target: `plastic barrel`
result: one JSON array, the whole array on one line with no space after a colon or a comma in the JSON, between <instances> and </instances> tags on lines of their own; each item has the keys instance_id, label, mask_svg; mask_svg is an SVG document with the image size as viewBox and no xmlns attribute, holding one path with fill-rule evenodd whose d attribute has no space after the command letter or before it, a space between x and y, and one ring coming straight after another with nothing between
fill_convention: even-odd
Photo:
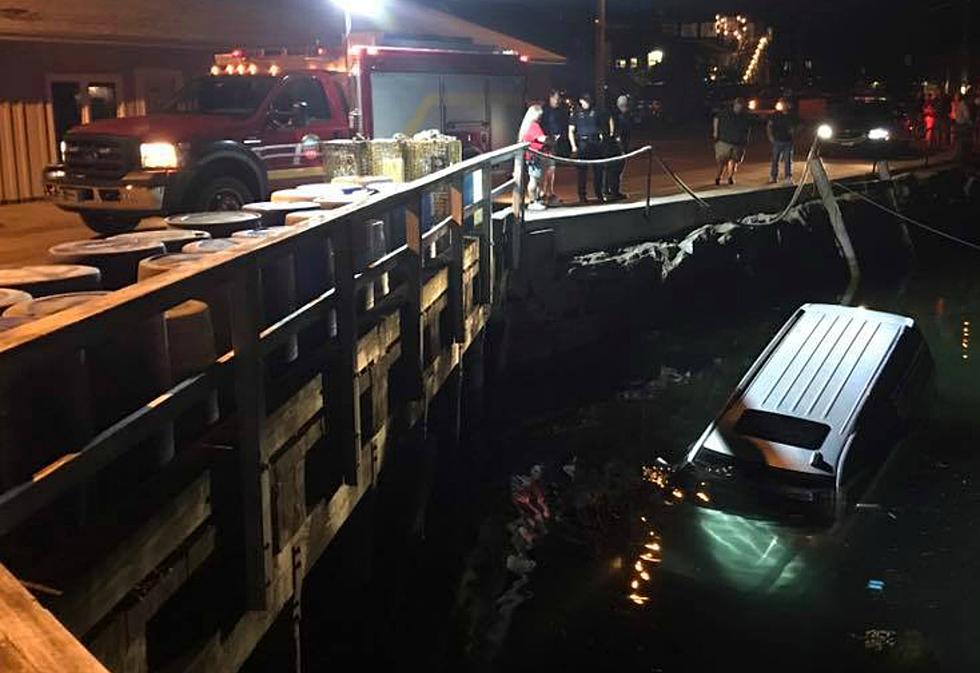
<instances>
[{"instance_id":1,"label":"plastic barrel","mask_svg":"<svg viewBox=\"0 0 980 673\"><path fill-rule=\"evenodd\" d=\"M204 231L210 234L212 238L227 238L236 232L261 226L261 216L257 213L242 211L212 211L171 216L165 219L167 225L174 228Z\"/></svg>"},{"instance_id":2,"label":"plastic barrel","mask_svg":"<svg viewBox=\"0 0 980 673\"><path fill-rule=\"evenodd\" d=\"M138 264L141 259L164 253L165 249L164 243L157 241L130 241L107 239L72 241L56 245L49 249L49 255L60 261L81 263L96 267L100 270L103 287L108 290L115 290L136 282Z\"/></svg>"},{"instance_id":3,"label":"plastic barrel","mask_svg":"<svg viewBox=\"0 0 980 673\"><path fill-rule=\"evenodd\" d=\"M296 212L318 210L319 206L311 201L301 201L279 202L272 201L251 203L242 207L244 211L258 213L262 218L262 226L266 227L285 226L285 219L288 214Z\"/></svg>"},{"instance_id":4,"label":"plastic barrel","mask_svg":"<svg viewBox=\"0 0 980 673\"><path fill-rule=\"evenodd\" d=\"M113 236L110 240L145 241L158 241L164 244L168 253L180 252L184 245L192 242L212 238L208 232L199 230L165 229L138 231Z\"/></svg>"},{"instance_id":5,"label":"plastic barrel","mask_svg":"<svg viewBox=\"0 0 980 673\"><path fill-rule=\"evenodd\" d=\"M32 300L33 298L30 294L21 290L5 288L0 288L0 312L4 311L8 308L19 303Z\"/></svg>"},{"instance_id":6,"label":"plastic barrel","mask_svg":"<svg viewBox=\"0 0 980 673\"><path fill-rule=\"evenodd\" d=\"M15 435L25 432L36 437L30 440L30 471L38 470L69 450L75 450L91 438L93 429L104 430L167 390L171 383L166 335L163 315L149 317L121 334L109 334L97 343L42 363L31 370L30 375L17 383L15 404L0 404L5 411L12 407L14 418L7 430ZM167 426L121 460L118 476L130 478L166 463L172 458L174 449L172 426ZM14 305L4 313L4 317L39 319L70 309L108 294L104 292L85 292L50 296ZM27 404L22 420L33 420L27 429L16 415ZM38 409L44 409L43 417L38 415ZM111 477L103 483L112 484Z\"/></svg>"},{"instance_id":7,"label":"plastic barrel","mask_svg":"<svg viewBox=\"0 0 980 673\"><path fill-rule=\"evenodd\" d=\"M0 287L25 291L36 298L56 294L101 290L101 273L98 268L90 266L53 264L55 265L33 265L0 269Z\"/></svg>"},{"instance_id":8,"label":"plastic barrel","mask_svg":"<svg viewBox=\"0 0 980 673\"><path fill-rule=\"evenodd\" d=\"M296 277L294 267L294 258L292 254L287 254L265 264L260 270L260 280L262 295L263 319L263 327L267 327L292 313L298 306L297 300ZM285 227L268 227L236 232L233 239L260 240L281 235L289 230ZM295 335L287 341L283 347L274 352L271 361L283 364L295 361L298 357L298 339Z\"/></svg>"},{"instance_id":9,"label":"plastic barrel","mask_svg":"<svg viewBox=\"0 0 980 673\"><path fill-rule=\"evenodd\" d=\"M197 298L206 304L209 310L207 333L201 336L210 338L211 350L221 354L225 353L231 349L231 314L229 290L227 286L215 286L206 288ZM209 254L205 252L182 252L162 255L142 260L139 267L139 280L143 281L171 270L198 263L209 258ZM230 238L189 243L185 248L190 249L219 242L222 249L229 249L237 247ZM171 363L180 368L181 357L179 353L191 347L196 353L197 347L190 345L171 347ZM170 332L170 325L168 321L168 335ZM167 320L171 318L168 311Z\"/></svg>"}]
</instances>

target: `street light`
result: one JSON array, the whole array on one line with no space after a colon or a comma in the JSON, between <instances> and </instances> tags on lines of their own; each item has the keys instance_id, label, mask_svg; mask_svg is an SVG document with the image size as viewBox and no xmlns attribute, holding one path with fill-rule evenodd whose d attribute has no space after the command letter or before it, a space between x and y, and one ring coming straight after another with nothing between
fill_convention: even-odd
<instances>
[{"instance_id":1,"label":"street light","mask_svg":"<svg viewBox=\"0 0 980 673\"><path fill-rule=\"evenodd\" d=\"M348 100L352 99L350 95L352 93L350 83L351 74L350 51L351 47L350 40L352 28L352 19L353 15L372 17L378 16L383 8L384 0L331 0L334 6L343 11L345 24L343 47L344 51L345 68L348 78ZM358 109L356 128L360 131L360 122L361 116ZM360 101L358 96L351 107L353 113Z\"/></svg>"}]
</instances>

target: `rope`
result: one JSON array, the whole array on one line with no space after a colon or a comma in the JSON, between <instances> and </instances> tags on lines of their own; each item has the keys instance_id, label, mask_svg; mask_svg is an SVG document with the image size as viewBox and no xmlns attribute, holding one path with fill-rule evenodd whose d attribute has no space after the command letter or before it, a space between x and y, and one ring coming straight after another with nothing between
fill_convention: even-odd
<instances>
[{"instance_id":1,"label":"rope","mask_svg":"<svg viewBox=\"0 0 980 673\"><path fill-rule=\"evenodd\" d=\"M849 193L891 215L900 219L907 223L925 230L933 234L963 245L969 248L980 251L980 245L971 242L935 228L907 216L884 205L857 191L852 189L841 183L837 182L832 182L833 186L837 187L845 192Z\"/></svg>"},{"instance_id":2,"label":"rope","mask_svg":"<svg viewBox=\"0 0 980 673\"><path fill-rule=\"evenodd\" d=\"M703 209L712 210L711 204L706 201L695 193L665 161L654 151L653 156L666 174Z\"/></svg>"},{"instance_id":3,"label":"rope","mask_svg":"<svg viewBox=\"0 0 980 673\"><path fill-rule=\"evenodd\" d=\"M804 188L810 176L810 161L814 158L818 144L818 139L815 137L813 142L807 155L802 176L790 201L781 213L774 217L762 219L756 222L749 222L742 218L736 220L736 223L743 226L767 226L775 224L784 220L789 213L797 204L802 194Z\"/></svg>"},{"instance_id":4,"label":"rope","mask_svg":"<svg viewBox=\"0 0 980 673\"><path fill-rule=\"evenodd\" d=\"M652 147L648 145L628 153L613 157L587 160L585 159L575 159L558 156L542 152L529 148L526 150L531 154L563 164L581 166L599 165L615 163L631 159L646 153L652 151Z\"/></svg>"}]
</instances>

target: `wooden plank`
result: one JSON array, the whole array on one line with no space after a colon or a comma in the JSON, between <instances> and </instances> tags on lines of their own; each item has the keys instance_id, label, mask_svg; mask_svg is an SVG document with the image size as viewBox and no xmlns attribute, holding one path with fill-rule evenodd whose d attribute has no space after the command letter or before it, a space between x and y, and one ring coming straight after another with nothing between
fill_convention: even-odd
<instances>
[{"instance_id":1,"label":"wooden plank","mask_svg":"<svg viewBox=\"0 0 980 673\"><path fill-rule=\"evenodd\" d=\"M356 484L358 469L358 448L360 444L360 420L359 395L356 389L355 366L357 339L357 323L353 257L352 224L351 219L345 219L335 227L332 239L334 248L337 327L336 347L332 352L327 370L328 402L327 408L329 441L333 450L342 456L345 478L348 484Z\"/></svg>"},{"instance_id":2,"label":"wooden plank","mask_svg":"<svg viewBox=\"0 0 980 673\"><path fill-rule=\"evenodd\" d=\"M406 358L406 393L414 399L420 397L423 391L421 383L424 366L422 345L423 329L421 316L422 306L422 272L424 264L424 254L422 248L421 225L421 199L416 199L405 206L405 227L406 243L409 253L402 270L407 300L402 310L401 333L402 350Z\"/></svg>"},{"instance_id":3,"label":"wooden plank","mask_svg":"<svg viewBox=\"0 0 980 673\"><path fill-rule=\"evenodd\" d=\"M46 101L44 105L46 134L48 162L50 164L60 163L61 159L59 149L56 142L56 135L53 112L53 105L50 101Z\"/></svg>"},{"instance_id":4,"label":"wooden plank","mask_svg":"<svg viewBox=\"0 0 980 673\"><path fill-rule=\"evenodd\" d=\"M306 428L305 432L278 457L272 465L272 492L274 516L274 537L276 544L273 552L277 554L284 549L307 516L306 505L305 461L307 452L325 435L325 427L322 419L316 419Z\"/></svg>"},{"instance_id":5,"label":"wooden plank","mask_svg":"<svg viewBox=\"0 0 980 673\"><path fill-rule=\"evenodd\" d=\"M42 183L43 171L47 161L47 138L45 124L44 106L43 102L35 101L25 104L25 123L27 147L26 157L29 162L29 194L31 198L39 198L43 196L43 187Z\"/></svg>"},{"instance_id":6,"label":"wooden plank","mask_svg":"<svg viewBox=\"0 0 980 673\"><path fill-rule=\"evenodd\" d=\"M421 306L421 310L424 312L430 309L434 303L448 292L449 284L449 269L444 267L432 273L431 277L424 280L422 289Z\"/></svg>"},{"instance_id":7,"label":"wooden plank","mask_svg":"<svg viewBox=\"0 0 980 673\"><path fill-rule=\"evenodd\" d=\"M107 669L70 634L10 573L6 568L0 564L0 670L6 673L108 673Z\"/></svg>"},{"instance_id":8,"label":"wooden plank","mask_svg":"<svg viewBox=\"0 0 980 673\"><path fill-rule=\"evenodd\" d=\"M450 183L450 214L452 218L450 226L449 298L454 342L458 342L463 339L464 331L464 322L462 287L464 202L463 193L463 174L459 173Z\"/></svg>"},{"instance_id":9,"label":"wooden plank","mask_svg":"<svg viewBox=\"0 0 980 673\"><path fill-rule=\"evenodd\" d=\"M263 448L265 417L264 362L260 355L261 298L258 260L253 257L243 279L232 286L232 340L235 353L235 381L234 385L238 431L238 456L241 491L246 577L246 604L253 609L261 609L267 606L267 587L271 563L271 509L268 467L264 457L267 453Z\"/></svg>"},{"instance_id":10,"label":"wooden plank","mask_svg":"<svg viewBox=\"0 0 980 673\"><path fill-rule=\"evenodd\" d=\"M318 374L308 382L294 395L271 414L264 424L264 430L265 436L262 441L263 451L267 452L263 459L275 454L292 440L303 427L307 425L313 417L323 410L323 396L322 379Z\"/></svg>"},{"instance_id":11,"label":"wooden plank","mask_svg":"<svg viewBox=\"0 0 980 673\"><path fill-rule=\"evenodd\" d=\"M169 502L132 536L106 556L104 561L78 582L64 598L54 602L54 608L67 627L77 634L85 634L140 582L169 556L175 552L210 515L210 473L204 473L177 497Z\"/></svg>"},{"instance_id":12,"label":"wooden plank","mask_svg":"<svg viewBox=\"0 0 980 673\"><path fill-rule=\"evenodd\" d=\"M18 199L25 199L31 196L31 182L29 155L29 139L27 134L25 110L25 104L21 102L14 102L11 107L11 115L14 146L14 156L17 166L17 187Z\"/></svg>"},{"instance_id":13,"label":"wooden plank","mask_svg":"<svg viewBox=\"0 0 980 673\"><path fill-rule=\"evenodd\" d=\"M479 232L479 252L481 267L479 286L479 302L486 304L492 304L495 284L495 247L493 217L492 174L491 166L487 165L481 170L482 188L483 195L481 224Z\"/></svg>"},{"instance_id":14,"label":"wooden plank","mask_svg":"<svg viewBox=\"0 0 980 673\"><path fill-rule=\"evenodd\" d=\"M19 200L19 193L17 185L17 164L13 132L12 103L0 101L0 202Z\"/></svg>"}]
</instances>

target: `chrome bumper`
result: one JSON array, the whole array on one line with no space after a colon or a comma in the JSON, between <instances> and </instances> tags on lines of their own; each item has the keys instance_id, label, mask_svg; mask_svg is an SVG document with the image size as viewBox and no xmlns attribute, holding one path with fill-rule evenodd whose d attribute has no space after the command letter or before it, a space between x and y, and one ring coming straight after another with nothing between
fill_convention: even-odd
<instances>
[{"instance_id":1,"label":"chrome bumper","mask_svg":"<svg viewBox=\"0 0 980 673\"><path fill-rule=\"evenodd\" d=\"M153 213L163 211L168 173L134 172L128 173L120 179L107 181L83 179L70 175L62 166L52 166L45 169L43 177L44 192L47 200L63 209L73 211L93 211Z\"/></svg>"}]
</instances>

